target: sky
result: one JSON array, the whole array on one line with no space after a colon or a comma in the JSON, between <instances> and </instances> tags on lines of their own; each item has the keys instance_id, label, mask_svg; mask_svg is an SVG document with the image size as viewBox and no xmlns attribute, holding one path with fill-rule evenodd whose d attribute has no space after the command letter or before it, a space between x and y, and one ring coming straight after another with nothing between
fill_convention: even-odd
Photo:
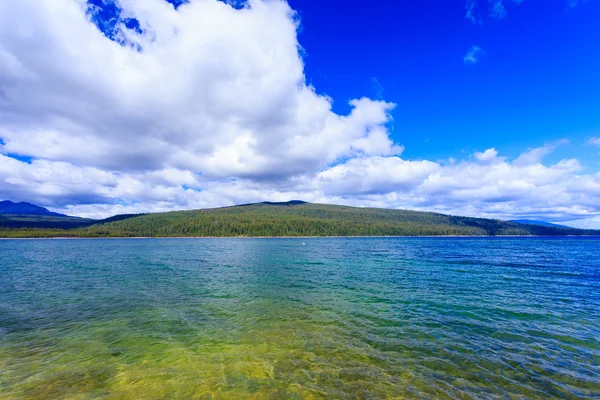
<instances>
[{"instance_id":1,"label":"sky","mask_svg":"<svg viewBox=\"0 0 600 400\"><path fill-rule=\"evenodd\" d=\"M241 0L25 0L0 2L0 199L31 202L71 215L100 218L116 214L216 207L259 201L304 200L314 202L419 210L502 219L535 219L600 229L600 31L596 27L600 11L599 0L490 0L438 1Z\"/></svg>"}]
</instances>

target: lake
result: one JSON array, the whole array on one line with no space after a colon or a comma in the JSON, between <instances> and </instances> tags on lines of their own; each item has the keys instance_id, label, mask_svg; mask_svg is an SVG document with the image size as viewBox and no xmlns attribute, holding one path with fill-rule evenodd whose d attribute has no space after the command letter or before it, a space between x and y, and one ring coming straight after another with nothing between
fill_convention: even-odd
<instances>
[{"instance_id":1,"label":"lake","mask_svg":"<svg viewBox=\"0 0 600 400\"><path fill-rule=\"evenodd\" d=\"M85 398L315 399L320 398L372 399L385 398L559 398L563 399L600 398L600 238L301 238L297 239L95 239L73 240L0 240L0 398L50 399Z\"/></svg>"}]
</instances>

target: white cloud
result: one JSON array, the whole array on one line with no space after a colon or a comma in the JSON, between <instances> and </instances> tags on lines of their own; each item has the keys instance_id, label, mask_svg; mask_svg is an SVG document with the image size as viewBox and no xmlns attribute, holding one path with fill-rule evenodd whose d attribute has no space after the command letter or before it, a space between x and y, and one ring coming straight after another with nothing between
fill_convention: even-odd
<instances>
[{"instance_id":1,"label":"white cloud","mask_svg":"<svg viewBox=\"0 0 600 400\"><path fill-rule=\"evenodd\" d=\"M419 186L431 174L441 168L439 164L429 161L409 161L403 160L398 157L370 157L350 160L346 163L335 166L322 172L318 175L316 183L323 195L328 196L345 196L371 194L386 194L399 191L409 192Z\"/></svg>"},{"instance_id":2,"label":"white cloud","mask_svg":"<svg viewBox=\"0 0 600 400\"><path fill-rule=\"evenodd\" d=\"M555 150L557 146L569 143L569 140L563 139L550 143L546 143L544 146L532 149L520 155L518 159L514 161L516 165L529 165L538 163L547 155L551 153Z\"/></svg>"},{"instance_id":3,"label":"white cloud","mask_svg":"<svg viewBox=\"0 0 600 400\"><path fill-rule=\"evenodd\" d=\"M475 64L479 62L479 60L484 53L481 47L474 45L468 50L468 51L463 58L464 63L467 64Z\"/></svg>"},{"instance_id":4,"label":"white cloud","mask_svg":"<svg viewBox=\"0 0 600 400\"><path fill-rule=\"evenodd\" d=\"M552 221L576 221L581 226L590 226L600 217L600 173L593 175L581 174L581 164L575 159L562 160L552 165L545 165L540 162L523 162L533 150L524 153L512 162L501 156L492 148L474 155L474 161L465 160L445 165L425 160L406 160L396 156L375 156L354 158L342 163L328 167L316 175L308 172L283 182L223 179L219 180L206 180L188 171L171 169L157 171L110 173L90 167L78 167L68 163L36 160L30 164L0 155L0 177L3 192L47 206L53 206L55 210L84 216L101 217L118 213L160 211L221 206L264 200L283 201L292 199L354 205L417 209L464 215L498 218L535 217Z\"/></svg>"},{"instance_id":5,"label":"white cloud","mask_svg":"<svg viewBox=\"0 0 600 400\"><path fill-rule=\"evenodd\" d=\"M506 17L506 10L503 4L502 0L490 0L491 6L490 15L495 18L497 19L501 19Z\"/></svg>"},{"instance_id":6,"label":"white cloud","mask_svg":"<svg viewBox=\"0 0 600 400\"><path fill-rule=\"evenodd\" d=\"M121 0L124 14L139 19L144 35L121 27L117 35L125 37L125 42L139 45L142 51L110 41L89 21L83 3L69 0L24 1L0 3L0 67L4 72L0 79L5 95L1 115L0 137L5 141L2 151L114 170L148 170L166 167L190 170L212 177L237 176L259 179L276 176L282 179L312 169L321 168L338 159L358 155L390 155L399 150L389 138L384 125L389 121L392 104L364 99L352 101L353 111L346 117L331 112L331 101L306 84L297 39L293 12L285 2L252 0L247 8L238 10L218 1L197 1L182 5L177 11L163 0Z\"/></svg>"},{"instance_id":7,"label":"white cloud","mask_svg":"<svg viewBox=\"0 0 600 400\"><path fill-rule=\"evenodd\" d=\"M505 18L507 14L506 8L504 0L488 0L488 12L491 17L499 20ZM482 24L483 20L477 15L475 10L478 8L478 0L467 0L465 8L466 12L465 14L465 18L474 24ZM571 8L577 5L578 0L569 0L569 7ZM511 0L510 2L520 5L524 0Z\"/></svg>"},{"instance_id":8,"label":"white cloud","mask_svg":"<svg viewBox=\"0 0 600 400\"><path fill-rule=\"evenodd\" d=\"M588 140L588 143L594 145L600 145L600 138L593 137Z\"/></svg>"},{"instance_id":9,"label":"white cloud","mask_svg":"<svg viewBox=\"0 0 600 400\"><path fill-rule=\"evenodd\" d=\"M465 8L466 12L464 17L474 24L479 24L482 22L480 18L476 15L475 10L477 6L477 1L475 0L467 0Z\"/></svg>"},{"instance_id":10,"label":"white cloud","mask_svg":"<svg viewBox=\"0 0 600 400\"><path fill-rule=\"evenodd\" d=\"M102 217L118 213L161 211L219 206L267 200L280 201L295 199L346 204L408 208L493 217L535 216L552 220L596 221L600 212L600 175L582 174L579 162L572 159L546 165L541 160L556 144L530 150L511 162L491 149L445 164L426 160L401 159L403 147L389 138L392 104L365 98L352 100L350 115L334 114L329 97L318 94L305 80L293 12L285 2L251 0L246 8L237 9L216 0L193 1L175 9L162 0L120 0L124 15L139 19L143 35L118 25L114 33L124 45L108 40L89 19L83 0L25 0L0 3L0 198L29 201L74 215ZM483 50L474 45L464 62L475 63ZM17 160L10 153L33 158L30 163Z\"/></svg>"},{"instance_id":11,"label":"white cloud","mask_svg":"<svg viewBox=\"0 0 600 400\"><path fill-rule=\"evenodd\" d=\"M493 148L489 148L491 149L488 149L483 152L475 152L474 155L476 159L482 163L491 163L495 161L502 161L502 160L498 158L498 151Z\"/></svg>"}]
</instances>

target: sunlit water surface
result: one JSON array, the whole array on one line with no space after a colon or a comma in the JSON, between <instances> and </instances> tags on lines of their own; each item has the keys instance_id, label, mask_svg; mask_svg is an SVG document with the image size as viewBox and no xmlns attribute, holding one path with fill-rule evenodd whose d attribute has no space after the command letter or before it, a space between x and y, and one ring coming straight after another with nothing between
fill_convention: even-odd
<instances>
[{"instance_id":1,"label":"sunlit water surface","mask_svg":"<svg viewBox=\"0 0 600 400\"><path fill-rule=\"evenodd\" d=\"M323 238L311 239L0 240L0 398L62 399L75 398L200 398L204 399L329 398L365 399L372 398L600 398L600 240L581 238Z\"/></svg>"}]
</instances>

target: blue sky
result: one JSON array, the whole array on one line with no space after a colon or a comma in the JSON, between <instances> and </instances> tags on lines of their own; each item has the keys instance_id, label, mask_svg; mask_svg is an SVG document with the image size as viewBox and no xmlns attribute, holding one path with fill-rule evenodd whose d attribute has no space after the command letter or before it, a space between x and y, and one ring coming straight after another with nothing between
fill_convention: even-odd
<instances>
[{"instance_id":1,"label":"blue sky","mask_svg":"<svg viewBox=\"0 0 600 400\"><path fill-rule=\"evenodd\" d=\"M553 157L558 158L570 154L588 162L591 168L600 168L597 150L584 145L587 139L600 134L600 30L597 25L600 14L600 1L590 1L570 8L568 1L505 1L506 15L502 19L491 15L492 5L485 0L478 3L475 12L481 22L475 24L466 19L465 1L421 1L413 2L378 0L370 2L291 0L290 4L300 15L302 27L299 39L306 52L306 71L309 81L320 91L334 98L334 108L340 112L348 112L347 100L366 94L377 97L380 89L384 99L395 103L393 136L406 146L405 156L432 159L461 156L461 151L483 150L493 146L508 156L516 156L525 148L539 146L542 142L568 138L573 144L557 150ZM476 64L465 64L463 57L473 45L483 49Z\"/></svg>"},{"instance_id":2,"label":"blue sky","mask_svg":"<svg viewBox=\"0 0 600 400\"><path fill-rule=\"evenodd\" d=\"M502 219L531 218L585 227L600 227L600 31L596 28L600 1L469 0L453 1L229 0L90 0L86 3L69 0L24 0L0 3L0 199L33 202L67 214L99 218L120 213L151 212L221 206L259 201L301 200L328 203L421 210Z\"/></svg>"}]
</instances>

